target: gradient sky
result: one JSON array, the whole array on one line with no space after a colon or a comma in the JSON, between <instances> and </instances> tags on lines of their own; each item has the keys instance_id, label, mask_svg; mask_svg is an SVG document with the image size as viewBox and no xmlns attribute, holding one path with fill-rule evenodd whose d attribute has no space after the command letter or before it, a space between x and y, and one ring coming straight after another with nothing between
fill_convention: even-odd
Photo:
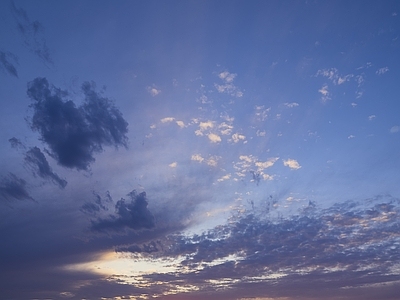
<instances>
[{"instance_id":1,"label":"gradient sky","mask_svg":"<svg viewBox=\"0 0 400 300\"><path fill-rule=\"evenodd\" d=\"M3 299L126 299L317 300L399 299L400 273L400 1L55 1L0 1L0 154L0 292Z\"/></svg>"}]
</instances>

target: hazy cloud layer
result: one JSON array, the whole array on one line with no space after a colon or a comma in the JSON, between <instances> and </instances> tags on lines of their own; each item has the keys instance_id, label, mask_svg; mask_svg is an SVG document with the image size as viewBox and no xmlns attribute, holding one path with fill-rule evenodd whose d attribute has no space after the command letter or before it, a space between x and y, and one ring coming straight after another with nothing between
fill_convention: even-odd
<instances>
[{"instance_id":1,"label":"hazy cloud layer","mask_svg":"<svg viewBox=\"0 0 400 300\"><path fill-rule=\"evenodd\" d=\"M93 83L83 83L82 88L85 97L84 102L81 106L77 107L72 100L67 100L68 93L52 86L48 82L46 78L37 78L28 84L28 96L33 102L32 106L34 113L31 122L31 129L40 132L42 141L46 143L50 148L49 154L56 159L59 164L65 167L81 170L87 170L91 163L95 162L94 154L103 151L103 146L127 146L127 123L120 112L108 98L105 98L95 91L95 87Z\"/></svg>"}]
</instances>

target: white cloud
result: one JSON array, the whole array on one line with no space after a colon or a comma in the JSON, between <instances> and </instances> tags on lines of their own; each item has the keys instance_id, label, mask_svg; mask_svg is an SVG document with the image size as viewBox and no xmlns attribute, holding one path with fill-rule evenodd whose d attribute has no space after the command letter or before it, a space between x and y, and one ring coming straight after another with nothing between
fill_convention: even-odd
<instances>
[{"instance_id":1,"label":"white cloud","mask_svg":"<svg viewBox=\"0 0 400 300\"><path fill-rule=\"evenodd\" d=\"M291 108L299 106L299 104L295 102L291 102L293 103L284 103L284 104L286 107Z\"/></svg>"},{"instance_id":2,"label":"white cloud","mask_svg":"<svg viewBox=\"0 0 400 300\"><path fill-rule=\"evenodd\" d=\"M195 135L199 136L203 136L204 135L202 131L200 130L196 130L195 133Z\"/></svg>"},{"instance_id":3,"label":"white cloud","mask_svg":"<svg viewBox=\"0 0 400 300\"><path fill-rule=\"evenodd\" d=\"M357 105L357 103L352 102L351 105L354 109Z\"/></svg>"},{"instance_id":4,"label":"white cloud","mask_svg":"<svg viewBox=\"0 0 400 300\"><path fill-rule=\"evenodd\" d=\"M204 130L210 129L214 127L214 125L212 121L209 121L205 122L200 122L199 127L201 131L206 131Z\"/></svg>"},{"instance_id":5,"label":"white cloud","mask_svg":"<svg viewBox=\"0 0 400 300\"><path fill-rule=\"evenodd\" d=\"M264 162L259 162L259 161L254 164L257 166L259 171L263 170L270 167L274 165L277 160L279 160L279 157L273 157L275 158L271 158Z\"/></svg>"},{"instance_id":6,"label":"white cloud","mask_svg":"<svg viewBox=\"0 0 400 300\"><path fill-rule=\"evenodd\" d=\"M283 161L284 165L285 166L290 167L288 168L296 170L301 168L300 164L295 160L293 159L288 159Z\"/></svg>"},{"instance_id":7,"label":"white cloud","mask_svg":"<svg viewBox=\"0 0 400 300\"><path fill-rule=\"evenodd\" d=\"M274 178L274 176L272 175L266 174L262 174L264 180L273 180Z\"/></svg>"},{"instance_id":8,"label":"white cloud","mask_svg":"<svg viewBox=\"0 0 400 300\"><path fill-rule=\"evenodd\" d=\"M215 156L210 157L207 161L206 160L207 165L215 167L217 166L219 157Z\"/></svg>"},{"instance_id":9,"label":"white cloud","mask_svg":"<svg viewBox=\"0 0 400 300\"><path fill-rule=\"evenodd\" d=\"M350 135L349 134L348 139L352 139L356 137L354 135Z\"/></svg>"},{"instance_id":10,"label":"white cloud","mask_svg":"<svg viewBox=\"0 0 400 300\"><path fill-rule=\"evenodd\" d=\"M200 163L204 161L204 158L199 154L195 154L191 156L191 160L200 162Z\"/></svg>"},{"instance_id":11,"label":"white cloud","mask_svg":"<svg viewBox=\"0 0 400 300\"><path fill-rule=\"evenodd\" d=\"M221 72L218 76L219 78L223 80L227 83L229 83L233 82L233 81L237 75L236 73L230 73L227 71L223 71L225 72Z\"/></svg>"},{"instance_id":12,"label":"white cloud","mask_svg":"<svg viewBox=\"0 0 400 300\"><path fill-rule=\"evenodd\" d=\"M161 119L162 124L163 123L172 122L176 119L173 117L168 117Z\"/></svg>"},{"instance_id":13,"label":"white cloud","mask_svg":"<svg viewBox=\"0 0 400 300\"><path fill-rule=\"evenodd\" d=\"M255 106L255 111L256 109L255 116L257 121L265 121L268 117L268 113L270 112L271 108L272 107L270 107L266 109L265 110L264 106Z\"/></svg>"},{"instance_id":14,"label":"white cloud","mask_svg":"<svg viewBox=\"0 0 400 300\"><path fill-rule=\"evenodd\" d=\"M321 99L321 101L325 103L326 102L329 100L330 100L330 95L328 90L328 86L325 84L321 87L322 88L317 91L322 94Z\"/></svg>"},{"instance_id":15,"label":"white cloud","mask_svg":"<svg viewBox=\"0 0 400 300\"><path fill-rule=\"evenodd\" d=\"M221 181L229 180L231 178L231 174L227 174L227 175L220 177L222 178L217 179L218 182L223 182Z\"/></svg>"},{"instance_id":16,"label":"white cloud","mask_svg":"<svg viewBox=\"0 0 400 300\"><path fill-rule=\"evenodd\" d=\"M400 130L400 126L393 126L390 130L391 133L398 133Z\"/></svg>"},{"instance_id":17,"label":"white cloud","mask_svg":"<svg viewBox=\"0 0 400 300\"><path fill-rule=\"evenodd\" d=\"M351 74L349 74L342 77L339 77L337 81L338 86L339 85L343 84L343 83L348 81L353 77L355 76Z\"/></svg>"},{"instance_id":18,"label":"white cloud","mask_svg":"<svg viewBox=\"0 0 400 300\"><path fill-rule=\"evenodd\" d=\"M185 127L185 123L182 121L176 121L176 123L180 128L184 128Z\"/></svg>"},{"instance_id":19,"label":"white cloud","mask_svg":"<svg viewBox=\"0 0 400 300\"><path fill-rule=\"evenodd\" d=\"M169 164L169 167L174 168L178 167L177 166L177 162L172 162L174 163Z\"/></svg>"},{"instance_id":20,"label":"white cloud","mask_svg":"<svg viewBox=\"0 0 400 300\"><path fill-rule=\"evenodd\" d=\"M161 90L156 88L154 85L153 86L149 86L148 85L147 90L152 96L156 96L161 93Z\"/></svg>"},{"instance_id":21,"label":"white cloud","mask_svg":"<svg viewBox=\"0 0 400 300\"><path fill-rule=\"evenodd\" d=\"M239 159L244 161L250 163L253 161L253 157L252 156L242 155L238 157L240 158Z\"/></svg>"},{"instance_id":22,"label":"white cloud","mask_svg":"<svg viewBox=\"0 0 400 300\"><path fill-rule=\"evenodd\" d=\"M368 118L369 121L371 121L376 118L376 115L370 115Z\"/></svg>"},{"instance_id":23,"label":"white cloud","mask_svg":"<svg viewBox=\"0 0 400 300\"><path fill-rule=\"evenodd\" d=\"M259 136L264 136L262 137L266 136L266 131L263 131L257 130L256 135Z\"/></svg>"},{"instance_id":24,"label":"white cloud","mask_svg":"<svg viewBox=\"0 0 400 300\"><path fill-rule=\"evenodd\" d=\"M212 133L208 134L208 136L209 140L213 143L217 143L221 142L221 137L216 134Z\"/></svg>"},{"instance_id":25,"label":"white cloud","mask_svg":"<svg viewBox=\"0 0 400 300\"><path fill-rule=\"evenodd\" d=\"M388 67L385 67L378 69L376 72L377 75L382 75L389 71L389 68Z\"/></svg>"},{"instance_id":26,"label":"white cloud","mask_svg":"<svg viewBox=\"0 0 400 300\"><path fill-rule=\"evenodd\" d=\"M155 129L157 127L155 126L157 125L154 124L150 125L151 130L152 129Z\"/></svg>"},{"instance_id":27,"label":"white cloud","mask_svg":"<svg viewBox=\"0 0 400 300\"><path fill-rule=\"evenodd\" d=\"M236 133L232 135L232 139L234 143L238 143L241 139L242 140L244 141L246 138L247 137L241 134Z\"/></svg>"},{"instance_id":28,"label":"white cloud","mask_svg":"<svg viewBox=\"0 0 400 300\"><path fill-rule=\"evenodd\" d=\"M224 122L222 123L217 127L220 129L220 133L223 135L230 135L232 131L233 127L233 126L228 124Z\"/></svg>"}]
</instances>

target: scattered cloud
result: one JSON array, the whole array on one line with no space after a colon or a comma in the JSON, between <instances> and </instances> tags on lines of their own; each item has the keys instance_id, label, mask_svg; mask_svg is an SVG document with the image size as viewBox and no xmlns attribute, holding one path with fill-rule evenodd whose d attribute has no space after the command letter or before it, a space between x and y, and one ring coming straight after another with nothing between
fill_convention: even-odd
<instances>
[{"instance_id":1,"label":"scattered cloud","mask_svg":"<svg viewBox=\"0 0 400 300\"><path fill-rule=\"evenodd\" d=\"M28 49L36 55L44 62L48 64L53 64L50 53L43 35L44 29L43 25L40 22L36 21L31 22L25 10L21 8L17 8L14 2L11 0L11 11L17 23L18 30L23 37L24 38L24 42Z\"/></svg>"},{"instance_id":2,"label":"scattered cloud","mask_svg":"<svg viewBox=\"0 0 400 300\"><path fill-rule=\"evenodd\" d=\"M28 166L33 170L34 174L44 179L49 179L59 186L60 188L64 188L67 184L66 180L61 178L55 173L54 173L47 160L45 156L42 152L38 147L32 147L26 152L25 157L25 161Z\"/></svg>"},{"instance_id":3,"label":"scattered cloud","mask_svg":"<svg viewBox=\"0 0 400 300\"><path fill-rule=\"evenodd\" d=\"M178 167L177 166L177 162L172 162L174 163L169 164L169 167L174 168Z\"/></svg>"},{"instance_id":4,"label":"scattered cloud","mask_svg":"<svg viewBox=\"0 0 400 300\"><path fill-rule=\"evenodd\" d=\"M375 119L376 117L376 115L370 115L369 117L368 115L368 120L371 121Z\"/></svg>"},{"instance_id":5,"label":"scattered cloud","mask_svg":"<svg viewBox=\"0 0 400 300\"><path fill-rule=\"evenodd\" d=\"M290 103L284 103L284 104L286 107L291 108L297 107L300 105L298 103L294 102Z\"/></svg>"},{"instance_id":6,"label":"scattered cloud","mask_svg":"<svg viewBox=\"0 0 400 300\"><path fill-rule=\"evenodd\" d=\"M387 67L383 67L381 68L376 71L377 76L378 75L382 75L389 71L389 68Z\"/></svg>"},{"instance_id":7,"label":"scattered cloud","mask_svg":"<svg viewBox=\"0 0 400 300\"><path fill-rule=\"evenodd\" d=\"M160 120L163 124L164 123L172 122L176 119L172 117L166 117Z\"/></svg>"},{"instance_id":8,"label":"scattered cloud","mask_svg":"<svg viewBox=\"0 0 400 300\"><path fill-rule=\"evenodd\" d=\"M331 99L330 96L329 89L328 91L328 87L325 83L318 91L322 96L321 95L321 100L324 104L325 103L329 100Z\"/></svg>"},{"instance_id":9,"label":"scattered cloud","mask_svg":"<svg viewBox=\"0 0 400 300\"><path fill-rule=\"evenodd\" d=\"M147 90L150 94L150 95L154 97L160 94L161 92L161 90L156 88L154 85L153 86L149 86L148 85Z\"/></svg>"},{"instance_id":10,"label":"scattered cloud","mask_svg":"<svg viewBox=\"0 0 400 300\"><path fill-rule=\"evenodd\" d=\"M16 65L18 61L16 56L13 54L9 52L0 51L0 69L2 69L5 71L10 75L18 78L18 73L15 65Z\"/></svg>"},{"instance_id":11,"label":"scattered cloud","mask_svg":"<svg viewBox=\"0 0 400 300\"><path fill-rule=\"evenodd\" d=\"M209 139L212 143L217 143L221 142L221 137L219 135L212 133L211 133L207 135Z\"/></svg>"},{"instance_id":12,"label":"scattered cloud","mask_svg":"<svg viewBox=\"0 0 400 300\"><path fill-rule=\"evenodd\" d=\"M348 139L352 139L356 137L354 135L350 135L349 134Z\"/></svg>"},{"instance_id":13,"label":"scattered cloud","mask_svg":"<svg viewBox=\"0 0 400 300\"><path fill-rule=\"evenodd\" d=\"M103 146L123 146L127 147L127 123L120 112L109 99L105 98L95 91L95 84L86 82L81 86L85 97L84 102L80 107L76 107L75 103L71 100L67 100L68 93L48 84L47 78L37 78L28 84L28 97L33 101L32 106L34 113L30 123L32 130L40 132L41 140L47 144L50 148L49 154L61 165L68 168L75 168L79 170L87 170L91 163L95 162L94 153L103 151Z\"/></svg>"},{"instance_id":14,"label":"scattered cloud","mask_svg":"<svg viewBox=\"0 0 400 300\"><path fill-rule=\"evenodd\" d=\"M226 93L232 96L237 97L239 98L243 96L243 92L238 89L233 83L234 80L237 75L238 74L232 73L227 72L229 71L225 71L220 73L219 72L218 77L225 83L221 84L217 84L217 83L214 85L218 92L221 93Z\"/></svg>"},{"instance_id":15,"label":"scattered cloud","mask_svg":"<svg viewBox=\"0 0 400 300\"><path fill-rule=\"evenodd\" d=\"M266 136L266 131L263 131L257 130L256 135L258 136L262 136L262 137Z\"/></svg>"},{"instance_id":16,"label":"scattered cloud","mask_svg":"<svg viewBox=\"0 0 400 300\"><path fill-rule=\"evenodd\" d=\"M269 114L270 110L271 112L271 107L267 108L266 109L263 105L261 106L255 106L255 119L258 121L264 121L268 118Z\"/></svg>"},{"instance_id":17,"label":"scattered cloud","mask_svg":"<svg viewBox=\"0 0 400 300\"><path fill-rule=\"evenodd\" d=\"M392 128L391 126L390 132L393 133L398 133L400 130L400 126L393 126Z\"/></svg>"},{"instance_id":18,"label":"scattered cloud","mask_svg":"<svg viewBox=\"0 0 400 300\"><path fill-rule=\"evenodd\" d=\"M200 163L204 161L204 158L199 154L194 154L191 156L191 160L193 161L197 161L200 162Z\"/></svg>"},{"instance_id":19,"label":"scattered cloud","mask_svg":"<svg viewBox=\"0 0 400 300\"><path fill-rule=\"evenodd\" d=\"M232 140L234 143L238 143L240 141L244 141L246 140L246 136L238 133L236 133L232 135Z\"/></svg>"},{"instance_id":20,"label":"scattered cloud","mask_svg":"<svg viewBox=\"0 0 400 300\"><path fill-rule=\"evenodd\" d=\"M300 164L295 160L293 159L286 159L288 160L283 160L283 164L291 169L296 170L301 168Z\"/></svg>"},{"instance_id":21,"label":"scattered cloud","mask_svg":"<svg viewBox=\"0 0 400 300\"><path fill-rule=\"evenodd\" d=\"M180 128L184 128L185 127L185 123L182 121L176 121L176 123Z\"/></svg>"},{"instance_id":22,"label":"scattered cloud","mask_svg":"<svg viewBox=\"0 0 400 300\"><path fill-rule=\"evenodd\" d=\"M231 174L227 174L218 179L216 180L219 182L225 181L230 179L231 178Z\"/></svg>"}]
</instances>

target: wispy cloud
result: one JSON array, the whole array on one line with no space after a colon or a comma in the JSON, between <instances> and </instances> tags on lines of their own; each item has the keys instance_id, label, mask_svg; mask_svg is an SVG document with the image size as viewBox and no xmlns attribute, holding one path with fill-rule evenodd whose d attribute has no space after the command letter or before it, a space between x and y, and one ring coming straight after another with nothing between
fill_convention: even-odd
<instances>
[{"instance_id":1,"label":"wispy cloud","mask_svg":"<svg viewBox=\"0 0 400 300\"><path fill-rule=\"evenodd\" d=\"M324 104L325 103L329 100L331 99L330 94L328 89L328 85L324 84L318 91L322 96L321 95L321 100Z\"/></svg>"},{"instance_id":2,"label":"wispy cloud","mask_svg":"<svg viewBox=\"0 0 400 300\"><path fill-rule=\"evenodd\" d=\"M227 72L229 71L225 71L220 73L219 72L218 77L224 82L223 84L219 84L215 83L215 85L214 85L218 92L222 93L226 93L232 96L237 97L239 98L243 96L243 92L238 89L233 83L234 80L237 75L238 74L232 73Z\"/></svg>"},{"instance_id":3,"label":"wispy cloud","mask_svg":"<svg viewBox=\"0 0 400 300\"><path fill-rule=\"evenodd\" d=\"M17 57L11 53L9 52L0 51L0 69L4 69L3 70L10 75L18 78L18 73L16 68L16 64L18 63Z\"/></svg>"},{"instance_id":4,"label":"wispy cloud","mask_svg":"<svg viewBox=\"0 0 400 300\"><path fill-rule=\"evenodd\" d=\"M398 125L391 127L390 130L391 133L398 133L400 130L400 126L396 126Z\"/></svg>"},{"instance_id":5,"label":"wispy cloud","mask_svg":"<svg viewBox=\"0 0 400 300\"><path fill-rule=\"evenodd\" d=\"M154 86L149 86L148 85L147 90L150 94L150 95L154 97L160 94L161 92L161 90L157 88L155 87L157 86L152 85Z\"/></svg>"},{"instance_id":6,"label":"wispy cloud","mask_svg":"<svg viewBox=\"0 0 400 300\"><path fill-rule=\"evenodd\" d=\"M379 69L376 71L377 76L378 75L382 75L388 72L389 70L389 68L387 67L383 67Z\"/></svg>"},{"instance_id":7,"label":"wispy cloud","mask_svg":"<svg viewBox=\"0 0 400 300\"><path fill-rule=\"evenodd\" d=\"M29 194L27 190L27 183L24 179L17 177L14 173L9 173L8 176L2 177L0 180L0 199L5 201L20 200L24 200L29 199L35 201Z\"/></svg>"}]
</instances>

